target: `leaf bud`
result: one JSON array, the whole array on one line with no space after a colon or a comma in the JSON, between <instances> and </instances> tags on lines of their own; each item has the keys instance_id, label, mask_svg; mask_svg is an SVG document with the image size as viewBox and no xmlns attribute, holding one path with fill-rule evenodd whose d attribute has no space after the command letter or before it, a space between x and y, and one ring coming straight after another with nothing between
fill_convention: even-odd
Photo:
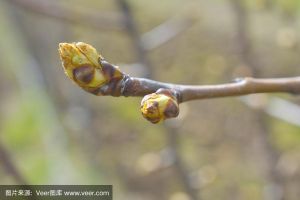
<instances>
[{"instance_id":1,"label":"leaf bud","mask_svg":"<svg viewBox=\"0 0 300 200\"><path fill-rule=\"evenodd\" d=\"M107 78L103 75L102 67L98 61L98 60L103 58L98 54L96 49L90 45L82 42L75 43L59 43L59 50L60 56L65 73L69 78L81 87L85 89L91 89L100 87L108 82Z\"/></svg>"},{"instance_id":2,"label":"leaf bud","mask_svg":"<svg viewBox=\"0 0 300 200\"><path fill-rule=\"evenodd\" d=\"M144 118L153 123L158 123L166 119L171 118L177 117L179 113L179 107L177 99L176 91L175 91L171 89L160 89L154 93L146 95L142 100L141 103L141 111Z\"/></svg>"}]
</instances>

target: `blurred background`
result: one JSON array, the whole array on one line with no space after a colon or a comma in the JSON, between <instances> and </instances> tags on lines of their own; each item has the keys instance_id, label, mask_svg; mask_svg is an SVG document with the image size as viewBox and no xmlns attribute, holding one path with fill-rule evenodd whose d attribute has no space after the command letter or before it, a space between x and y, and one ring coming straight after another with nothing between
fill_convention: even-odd
<instances>
[{"instance_id":1,"label":"blurred background","mask_svg":"<svg viewBox=\"0 0 300 200\"><path fill-rule=\"evenodd\" d=\"M114 0L0 0L0 178L0 184L113 184L114 199L131 200L194 200L229 199L299 200L300 193L300 97L285 94L259 95L188 102L180 106L181 111L179 118L154 125L143 119L139 110L140 98L97 97L85 92L75 85L64 75L58 55L58 42L80 41L92 44L111 63L118 64L123 71L133 76L147 77L155 80L185 84L214 84L230 82L235 78L247 76L262 77L287 77L300 75L300 35L300 0L166 0L162 1Z\"/></svg>"}]
</instances>

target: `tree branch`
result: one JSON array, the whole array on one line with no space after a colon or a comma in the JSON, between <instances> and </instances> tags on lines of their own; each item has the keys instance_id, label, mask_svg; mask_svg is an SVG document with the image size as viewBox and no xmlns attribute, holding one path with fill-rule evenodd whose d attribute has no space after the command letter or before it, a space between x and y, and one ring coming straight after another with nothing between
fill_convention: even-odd
<instances>
[{"instance_id":1,"label":"tree branch","mask_svg":"<svg viewBox=\"0 0 300 200\"><path fill-rule=\"evenodd\" d=\"M180 86L180 93L182 98L182 102L190 100L221 97L237 96L250 94L261 93L268 93L283 92L287 93L296 94L300 93L300 77L286 78L257 79L255 78L248 77L244 78L239 78L236 82L232 83L222 84L217 85L187 86Z\"/></svg>"},{"instance_id":2,"label":"tree branch","mask_svg":"<svg viewBox=\"0 0 300 200\"><path fill-rule=\"evenodd\" d=\"M16 183L23 185L26 185L27 183L27 182L17 167L12 160L10 154L7 149L3 146L1 142L0 143L0 162L3 166L3 167L7 172L9 174L15 179Z\"/></svg>"},{"instance_id":3,"label":"tree branch","mask_svg":"<svg viewBox=\"0 0 300 200\"><path fill-rule=\"evenodd\" d=\"M173 96L170 98L176 99L178 103L181 103L192 100L213 98L245 95L259 93L270 93L281 92L295 94L300 94L300 77L282 78L259 79L249 77L237 79L232 83L213 85L183 85L160 82L149 79L131 77L125 74L117 67L105 61L103 57L97 53L96 49L89 45L81 42L76 43L60 43L59 50L64 69L67 76L74 82L83 89L93 94L103 96L103 95L120 96L144 96L148 94L155 93L162 95ZM169 95L164 92L156 93L160 89L166 89L170 90ZM164 104L166 104L165 98L159 98L159 100L164 99Z\"/></svg>"}]
</instances>

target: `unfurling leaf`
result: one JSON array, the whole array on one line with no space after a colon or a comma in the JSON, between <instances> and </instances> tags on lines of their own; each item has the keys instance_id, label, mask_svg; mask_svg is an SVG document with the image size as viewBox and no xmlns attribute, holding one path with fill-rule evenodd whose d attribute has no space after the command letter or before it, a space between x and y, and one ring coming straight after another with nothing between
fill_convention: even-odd
<instances>
[{"instance_id":1,"label":"unfurling leaf","mask_svg":"<svg viewBox=\"0 0 300 200\"><path fill-rule=\"evenodd\" d=\"M112 91L112 90L119 80L122 79L123 75L118 68L106 62L101 55L99 55L96 49L90 45L82 42L75 43L59 43L59 51L65 73L70 79L82 88L91 93L98 95L105 95L110 92L119 93L116 91Z\"/></svg>"}]
</instances>

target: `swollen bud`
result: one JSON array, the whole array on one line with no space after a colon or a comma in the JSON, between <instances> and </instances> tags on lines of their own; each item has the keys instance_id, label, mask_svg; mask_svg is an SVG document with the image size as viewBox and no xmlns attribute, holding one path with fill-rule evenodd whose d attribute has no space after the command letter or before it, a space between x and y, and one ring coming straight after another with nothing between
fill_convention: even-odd
<instances>
[{"instance_id":1,"label":"swollen bud","mask_svg":"<svg viewBox=\"0 0 300 200\"><path fill-rule=\"evenodd\" d=\"M79 86L87 91L97 95L106 95L111 93L118 93L112 90L120 79L124 76L123 75L118 68L104 61L103 56L99 55L96 49L90 45L82 42L75 43L59 43L59 51L65 73L69 78Z\"/></svg>"},{"instance_id":2,"label":"swollen bud","mask_svg":"<svg viewBox=\"0 0 300 200\"><path fill-rule=\"evenodd\" d=\"M169 118L173 118L178 116L179 112L179 107L176 95L176 92L170 89L160 89L154 93L146 95L142 100L141 105L141 111L144 118L153 123L157 123Z\"/></svg>"},{"instance_id":3,"label":"swollen bud","mask_svg":"<svg viewBox=\"0 0 300 200\"><path fill-rule=\"evenodd\" d=\"M98 62L98 60L100 57L97 52L96 49L89 45L81 42L75 43L59 43L59 51L65 73L68 77L81 87L86 88L95 88L100 86L106 83L107 81L103 74L101 66Z\"/></svg>"}]
</instances>

